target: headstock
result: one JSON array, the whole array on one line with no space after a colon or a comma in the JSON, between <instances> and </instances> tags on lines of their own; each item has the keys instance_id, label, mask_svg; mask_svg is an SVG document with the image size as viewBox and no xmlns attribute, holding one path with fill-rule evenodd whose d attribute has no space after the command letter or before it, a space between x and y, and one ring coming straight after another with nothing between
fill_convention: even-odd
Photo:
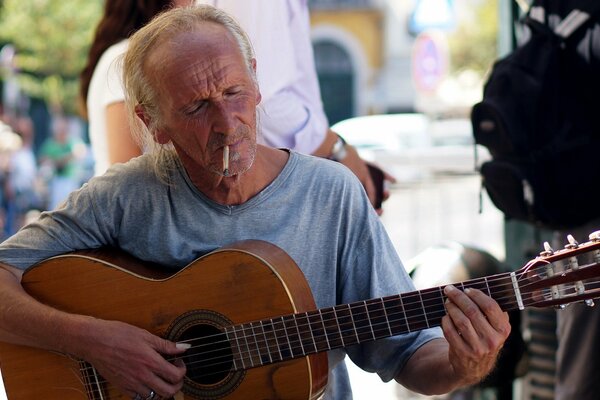
<instances>
[{"instance_id":1,"label":"headstock","mask_svg":"<svg viewBox=\"0 0 600 400\"><path fill-rule=\"evenodd\" d=\"M513 273L516 291L520 292L523 307L548 307L553 306L563 308L569 303L584 302L589 306L595 305L593 299L600 298L600 230L589 235L589 241L581 244L576 241L570 234L568 238L568 244L562 249L554 251L546 241L544 249L539 256L532 260L521 269Z\"/></svg>"}]
</instances>

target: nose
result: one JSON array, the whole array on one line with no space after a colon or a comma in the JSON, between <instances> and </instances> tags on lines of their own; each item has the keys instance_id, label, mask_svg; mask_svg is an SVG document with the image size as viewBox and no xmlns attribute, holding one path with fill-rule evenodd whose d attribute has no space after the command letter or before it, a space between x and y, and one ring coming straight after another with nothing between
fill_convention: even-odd
<instances>
[{"instance_id":1,"label":"nose","mask_svg":"<svg viewBox=\"0 0 600 400\"><path fill-rule=\"evenodd\" d=\"M213 103L212 108L212 124L213 130L221 134L225 135L229 135L235 132L237 124L235 114L232 110L228 107L226 102L221 101Z\"/></svg>"}]
</instances>

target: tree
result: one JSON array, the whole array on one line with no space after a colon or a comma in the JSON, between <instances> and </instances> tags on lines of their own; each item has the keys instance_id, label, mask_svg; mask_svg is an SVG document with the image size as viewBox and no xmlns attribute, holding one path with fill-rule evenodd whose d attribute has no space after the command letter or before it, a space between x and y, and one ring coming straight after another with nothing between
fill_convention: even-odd
<instances>
[{"instance_id":1,"label":"tree","mask_svg":"<svg viewBox=\"0 0 600 400\"><path fill-rule=\"evenodd\" d=\"M43 99L53 112L75 113L77 102L79 80L78 76L84 66L89 48L96 25L102 13L103 0L70 0L66 1L48 0L4 0L0 14L0 42L10 43L17 49L14 61L18 81L23 92L31 97Z\"/></svg>"},{"instance_id":2,"label":"tree","mask_svg":"<svg viewBox=\"0 0 600 400\"><path fill-rule=\"evenodd\" d=\"M468 3L469 7L463 16L463 21L454 33L449 36L449 44L453 70L463 70L467 69L478 72L482 77L493 60L497 58L498 12L498 0L473 0Z\"/></svg>"}]
</instances>

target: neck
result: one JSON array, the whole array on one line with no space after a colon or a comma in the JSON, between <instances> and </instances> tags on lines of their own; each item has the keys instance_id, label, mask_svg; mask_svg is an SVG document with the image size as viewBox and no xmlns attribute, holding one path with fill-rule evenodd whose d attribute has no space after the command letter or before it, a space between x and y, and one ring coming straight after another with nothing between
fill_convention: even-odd
<instances>
[{"instance_id":1,"label":"neck","mask_svg":"<svg viewBox=\"0 0 600 400\"><path fill-rule=\"evenodd\" d=\"M279 174L286 164L289 154L284 151L263 146L259 146L257 150L256 157L254 162L250 169L242 174L226 177L211 173L208 177L206 172L195 176L190 175L193 184L205 195L215 202L225 205L237 205L242 204L249 200L261 191L273 181Z\"/></svg>"}]
</instances>

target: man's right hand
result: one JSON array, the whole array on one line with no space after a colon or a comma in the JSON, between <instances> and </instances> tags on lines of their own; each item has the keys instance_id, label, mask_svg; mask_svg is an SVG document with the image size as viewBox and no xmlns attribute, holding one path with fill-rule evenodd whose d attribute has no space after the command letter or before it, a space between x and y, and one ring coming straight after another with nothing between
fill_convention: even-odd
<instances>
[{"instance_id":1,"label":"man's right hand","mask_svg":"<svg viewBox=\"0 0 600 400\"><path fill-rule=\"evenodd\" d=\"M134 398L138 395L145 399L152 392L163 398L171 398L181 390L186 370L184 363L176 357L185 352L189 346L168 341L152 334L147 331L128 324L116 321L107 321L96 319L90 319L87 326L88 337L82 340L83 347L80 351L81 356L98 370L99 374L124 393Z\"/></svg>"}]
</instances>

